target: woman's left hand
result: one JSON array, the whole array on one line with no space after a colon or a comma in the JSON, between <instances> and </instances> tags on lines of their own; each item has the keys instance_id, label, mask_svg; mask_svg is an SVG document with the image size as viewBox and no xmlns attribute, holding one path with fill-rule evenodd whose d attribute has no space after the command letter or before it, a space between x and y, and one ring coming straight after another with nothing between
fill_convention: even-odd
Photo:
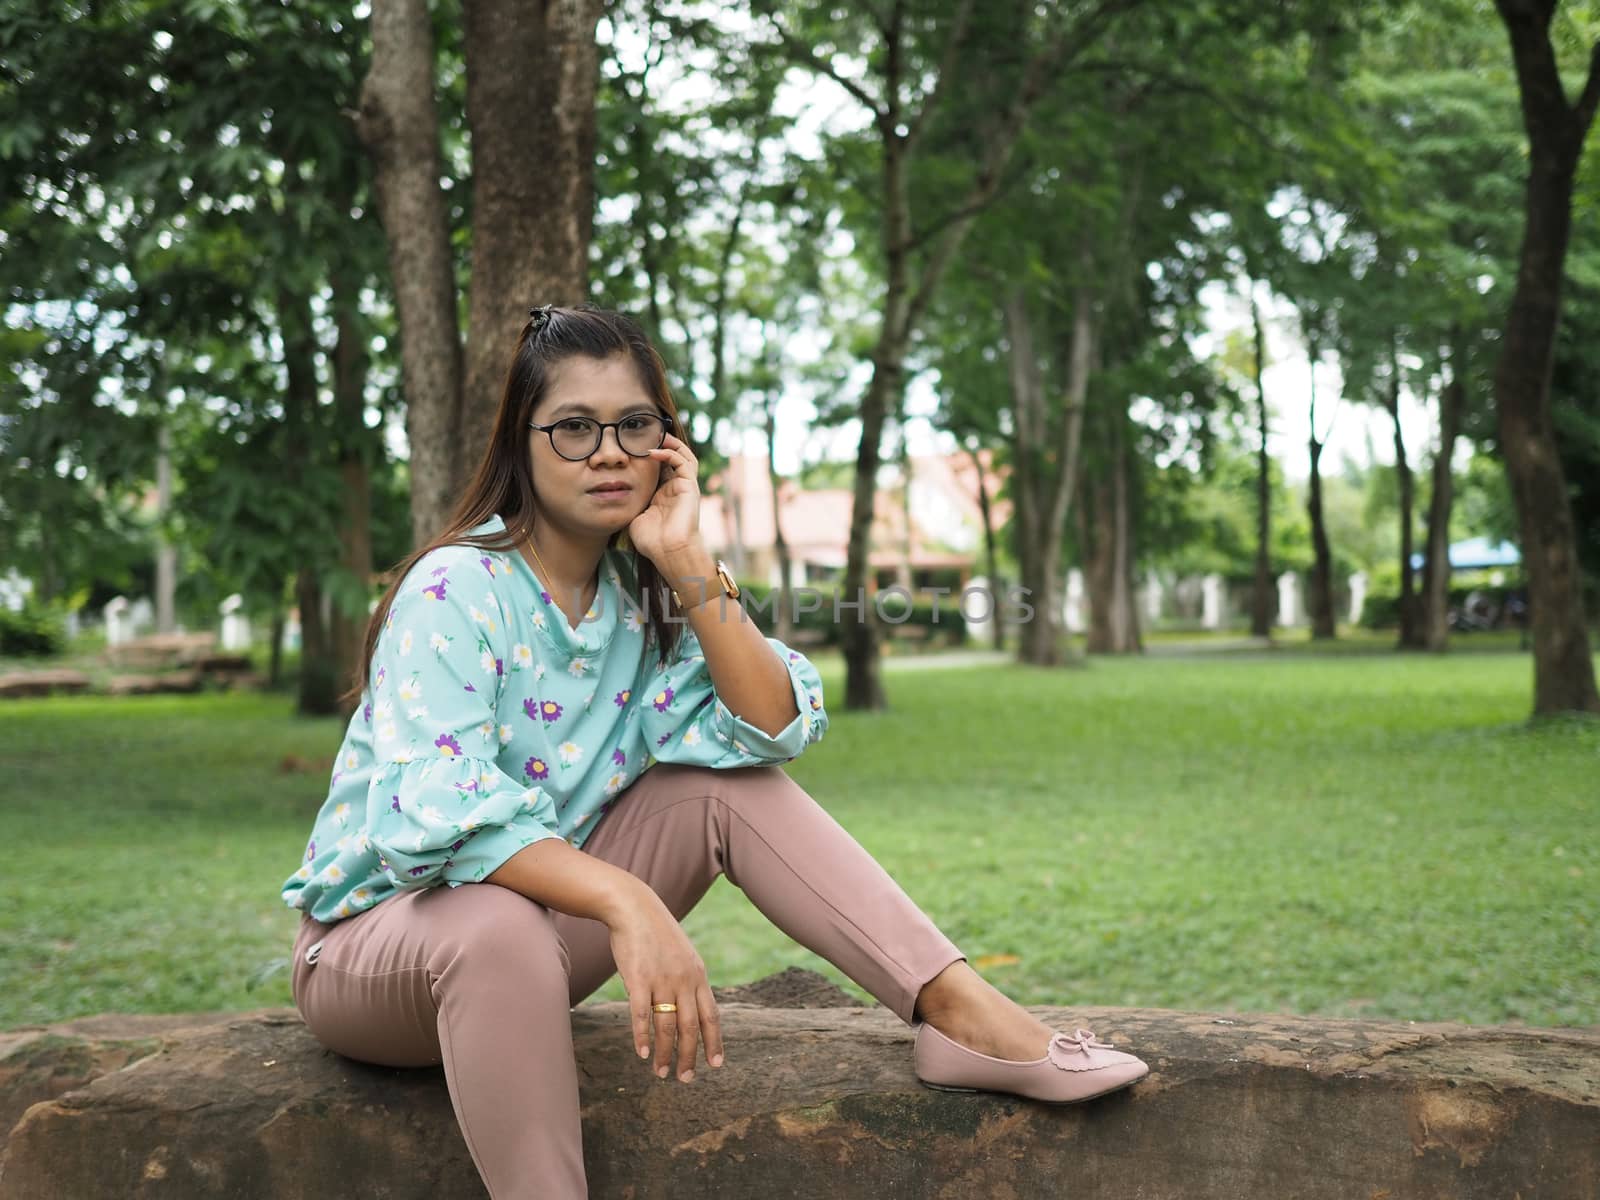
<instances>
[{"instance_id":1,"label":"woman's left hand","mask_svg":"<svg viewBox=\"0 0 1600 1200\"><path fill-rule=\"evenodd\" d=\"M686 443L668 432L662 446L650 453L662 465L662 479L647 508L631 521L628 528L629 541L635 549L659 567L672 555L692 546L699 535L699 507L698 462Z\"/></svg>"}]
</instances>

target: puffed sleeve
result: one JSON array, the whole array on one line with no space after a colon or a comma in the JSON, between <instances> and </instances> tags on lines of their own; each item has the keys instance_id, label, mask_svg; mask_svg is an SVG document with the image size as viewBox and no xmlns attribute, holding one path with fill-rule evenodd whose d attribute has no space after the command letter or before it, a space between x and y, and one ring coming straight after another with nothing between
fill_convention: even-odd
<instances>
[{"instance_id":1,"label":"puffed sleeve","mask_svg":"<svg viewBox=\"0 0 1600 1200\"><path fill-rule=\"evenodd\" d=\"M737 716L718 698L697 637L685 626L672 662L652 676L641 690L642 725L650 751L658 761L727 768L783 762L796 758L806 746L820 739L828 726L820 677L812 662L774 637L766 639L785 665L799 715L774 737Z\"/></svg>"},{"instance_id":2,"label":"puffed sleeve","mask_svg":"<svg viewBox=\"0 0 1600 1200\"><path fill-rule=\"evenodd\" d=\"M540 789L515 779L497 764L497 701L503 686L506 640L503 614L490 583L475 571L478 560L445 554L426 556L401 585L377 644L372 665L375 767L367 795L367 832L387 876L401 889L445 883L452 886L483 879L524 846L559 835L555 803Z\"/></svg>"}]
</instances>

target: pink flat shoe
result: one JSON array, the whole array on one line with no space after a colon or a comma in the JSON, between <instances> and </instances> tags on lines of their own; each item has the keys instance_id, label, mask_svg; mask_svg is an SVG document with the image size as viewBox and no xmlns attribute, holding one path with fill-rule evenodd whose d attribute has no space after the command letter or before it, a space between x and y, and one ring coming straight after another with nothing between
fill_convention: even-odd
<instances>
[{"instance_id":1,"label":"pink flat shoe","mask_svg":"<svg viewBox=\"0 0 1600 1200\"><path fill-rule=\"evenodd\" d=\"M924 1085L942 1090L1002 1092L1052 1104L1076 1103L1126 1087L1148 1074L1149 1066L1133 1055L1116 1050L1081 1028L1072 1035L1057 1033L1048 1044L1044 1058L1026 1062L1014 1062L984 1055L960 1045L926 1023L919 1024L914 1051L915 1073Z\"/></svg>"}]
</instances>

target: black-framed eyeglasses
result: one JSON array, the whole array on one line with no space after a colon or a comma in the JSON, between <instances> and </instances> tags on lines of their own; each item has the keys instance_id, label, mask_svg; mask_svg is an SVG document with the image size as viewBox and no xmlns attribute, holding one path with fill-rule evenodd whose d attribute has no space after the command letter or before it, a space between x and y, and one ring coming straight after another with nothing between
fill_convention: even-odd
<instances>
[{"instance_id":1,"label":"black-framed eyeglasses","mask_svg":"<svg viewBox=\"0 0 1600 1200\"><path fill-rule=\"evenodd\" d=\"M656 413L634 413L613 422L601 422L588 417L568 417L545 425L529 422L529 427L547 433L554 451L562 457L571 461L581 461L592 455L600 448L606 428L615 429L618 443L630 456L643 457L663 445L669 425L668 419Z\"/></svg>"}]
</instances>

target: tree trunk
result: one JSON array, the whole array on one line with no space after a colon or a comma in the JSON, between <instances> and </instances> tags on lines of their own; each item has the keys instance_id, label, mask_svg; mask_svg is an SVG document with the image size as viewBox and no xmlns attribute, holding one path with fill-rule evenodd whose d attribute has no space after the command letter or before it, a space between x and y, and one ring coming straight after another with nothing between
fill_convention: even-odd
<instances>
[{"instance_id":1,"label":"tree trunk","mask_svg":"<svg viewBox=\"0 0 1600 1200\"><path fill-rule=\"evenodd\" d=\"M455 471L455 448L460 440L462 361L450 236L440 179L443 175L439 123L434 100L434 47L431 21L425 0L374 0L371 13L372 61L361 91L357 128L373 164L377 205L385 232L399 321L410 474L413 542L420 546L442 528L459 491Z\"/></svg>"},{"instance_id":2,"label":"tree trunk","mask_svg":"<svg viewBox=\"0 0 1600 1200\"><path fill-rule=\"evenodd\" d=\"M1534 715L1571 711L1600 712L1600 700L1584 613L1574 525L1550 416L1549 391L1564 265L1570 231L1573 181L1600 95L1600 46L1595 47L1586 84L1575 106L1566 99L1549 39L1554 0L1496 0L1509 32L1530 148L1524 231L1518 273L1494 376L1494 391L1499 438L1518 514L1532 628L1535 683Z\"/></svg>"},{"instance_id":3,"label":"tree trunk","mask_svg":"<svg viewBox=\"0 0 1600 1200\"><path fill-rule=\"evenodd\" d=\"M993 515L984 468L979 450L968 446L967 451L975 469L985 545L985 568L990 598L991 631L993 647L996 651L1004 651L1005 631L1000 615L1003 592L999 576L996 538Z\"/></svg>"},{"instance_id":4,"label":"tree trunk","mask_svg":"<svg viewBox=\"0 0 1600 1200\"><path fill-rule=\"evenodd\" d=\"M178 559L177 547L169 540L164 523L170 515L172 504L171 415L163 398L157 460L158 523L156 538L155 587L155 612L156 632L166 634L176 631L175 599Z\"/></svg>"},{"instance_id":5,"label":"tree trunk","mask_svg":"<svg viewBox=\"0 0 1600 1200\"><path fill-rule=\"evenodd\" d=\"M913 519L911 497L913 464L903 419L898 426L898 442L896 460L900 476L899 502L902 539L899 567L897 571L898 583L908 591L914 591L915 583L913 560L915 553Z\"/></svg>"},{"instance_id":6,"label":"tree trunk","mask_svg":"<svg viewBox=\"0 0 1600 1200\"><path fill-rule=\"evenodd\" d=\"M1310 465L1308 512L1312 527L1314 558L1307 601L1314 639L1333 639L1336 635L1336 622L1332 594L1332 576L1331 553L1324 520L1320 468L1320 458L1323 446L1313 433L1309 443Z\"/></svg>"},{"instance_id":7,"label":"tree trunk","mask_svg":"<svg viewBox=\"0 0 1600 1200\"><path fill-rule=\"evenodd\" d=\"M301 624L301 654L297 711L304 716L332 715L339 712L338 683L330 636L322 614L323 590L315 569L304 565L296 573L296 598Z\"/></svg>"},{"instance_id":8,"label":"tree trunk","mask_svg":"<svg viewBox=\"0 0 1600 1200\"><path fill-rule=\"evenodd\" d=\"M1089 605L1086 651L1095 654L1136 654L1141 648L1132 578L1133 558L1131 514L1128 485L1128 458L1125 437L1126 409L1110 414L1102 459L1095 471L1087 474L1083 504L1085 517L1078 527L1085 536L1085 579Z\"/></svg>"},{"instance_id":9,"label":"tree trunk","mask_svg":"<svg viewBox=\"0 0 1600 1200\"><path fill-rule=\"evenodd\" d=\"M986 132L983 150L962 197L919 256L921 266L913 292L910 259L915 247L908 175L914 153L953 75L975 3L963 0L950 24L940 62L918 112L903 109L905 6L896 4L881 27L884 53L872 59L883 64L881 104L856 83L839 74L810 47L781 32L786 49L801 65L833 77L869 109L882 147L882 240L885 292L882 320L872 358L873 370L861 407L862 441L858 452L845 580L846 602L865 601L881 433L889 410L899 406L904 386L904 359L913 336L971 226L999 192L1005 168L1033 110L1070 60L1093 46L1124 5L1114 0L1102 0L1058 24L1043 48L1029 57L1018 73L1006 103ZM847 667L845 709L886 707L877 653L877 635L870 603L843 626Z\"/></svg>"},{"instance_id":10,"label":"tree trunk","mask_svg":"<svg viewBox=\"0 0 1600 1200\"><path fill-rule=\"evenodd\" d=\"M1450 517L1453 501L1453 477L1451 462L1462 419L1465 389L1462 376L1465 365L1459 350L1460 338L1452 340L1451 378L1441 393L1439 448L1432 465L1430 500L1428 512L1422 592L1420 611L1424 645L1429 651L1442 652L1448 647L1448 600L1451 571L1448 559Z\"/></svg>"},{"instance_id":11,"label":"tree trunk","mask_svg":"<svg viewBox=\"0 0 1600 1200\"><path fill-rule=\"evenodd\" d=\"M1408 460L1401 421L1399 363L1393 354L1391 360L1392 375L1387 405L1392 420L1399 502L1400 546L1399 647L1403 649L1419 649L1425 645L1419 616L1412 559L1414 554L1414 479Z\"/></svg>"},{"instance_id":12,"label":"tree trunk","mask_svg":"<svg viewBox=\"0 0 1600 1200\"><path fill-rule=\"evenodd\" d=\"M1264 390L1264 334L1259 311L1254 299L1252 282L1251 314L1254 337L1254 371L1257 400L1258 434L1259 439L1256 487L1256 527L1257 541L1251 612L1251 632L1254 637L1270 638L1274 619L1276 593L1270 558L1271 512L1270 460L1268 448L1268 407Z\"/></svg>"},{"instance_id":13,"label":"tree trunk","mask_svg":"<svg viewBox=\"0 0 1600 1200\"><path fill-rule=\"evenodd\" d=\"M1319 356L1319 348L1314 342L1310 348L1310 360L1312 365L1309 412L1309 467L1308 512L1311 525L1314 559L1307 602L1314 639L1333 639L1336 635L1336 621L1332 595L1332 563L1323 510L1320 465L1323 443L1317 439L1316 423L1315 365Z\"/></svg>"},{"instance_id":14,"label":"tree trunk","mask_svg":"<svg viewBox=\"0 0 1600 1200\"><path fill-rule=\"evenodd\" d=\"M1008 342L1013 410L1013 457L1017 467L1014 490L1021 520L1017 545L1023 581L1034 615L1020 633L1018 661L1040 666L1058 665L1062 660L1061 599L1059 590L1060 550L1072 495L1076 490L1089 379L1097 350L1093 292L1085 280L1075 289L1071 325L1062 354L1065 382L1062 405L1054 414L1048 408L1025 293L1020 285L1010 289L1003 311ZM1085 242L1079 267L1088 275L1090 247Z\"/></svg>"},{"instance_id":15,"label":"tree trunk","mask_svg":"<svg viewBox=\"0 0 1600 1200\"><path fill-rule=\"evenodd\" d=\"M714 295L711 306L712 322L711 349L711 388L710 407L714 425L725 419L735 410L734 397L729 395L727 373L727 302L732 262L739 244L740 230L747 203L749 179L739 193L735 209L719 254ZM739 574L747 571L747 558L742 491L746 478L742 469L737 480L730 460L724 474L728 482L727 497L734 533L734 542L730 550L733 569ZM738 439L742 458L743 433L741 429Z\"/></svg>"},{"instance_id":16,"label":"tree trunk","mask_svg":"<svg viewBox=\"0 0 1600 1200\"><path fill-rule=\"evenodd\" d=\"M892 287L871 377L861 407L862 433L856 463L843 595L841 599L841 633L846 663L846 710L886 708L878 649L878 634L868 583L870 536L876 497L876 477L880 462L882 434L891 397L898 397L902 384L904 349L887 342L888 324L898 309Z\"/></svg>"},{"instance_id":17,"label":"tree trunk","mask_svg":"<svg viewBox=\"0 0 1600 1200\"><path fill-rule=\"evenodd\" d=\"M314 459L320 440L316 360L317 346L313 333L311 306L307 298L280 291L278 302L279 329L282 338L286 383L284 395L285 452L284 473L291 478L309 476L315 468ZM302 627L300 683L298 709L302 715L326 715L337 711L337 674L331 646L322 615L321 565L328 558L323 547L314 544L302 546L296 580L296 596Z\"/></svg>"},{"instance_id":18,"label":"tree trunk","mask_svg":"<svg viewBox=\"0 0 1600 1200\"><path fill-rule=\"evenodd\" d=\"M841 612L846 675L846 710L887 708L881 677L878 635L868 580L882 436L890 406L898 406L903 389L904 359L909 340L910 270L910 208L904 142L896 136L885 137L882 168L884 214L882 235L886 261L886 293L871 375L861 406L862 433L856 462L842 602L859 606Z\"/></svg>"},{"instance_id":19,"label":"tree trunk","mask_svg":"<svg viewBox=\"0 0 1600 1200\"><path fill-rule=\"evenodd\" d=\"M337 691L342 693L352 687L361 664L368 616L368 600L372 570L370 475L369 457L371 439L364 422L364 398L368 361L357 306L357 290L347 270L335 269L332 279L333 309L337 338L333 359L335 425L341 483L342 511L339 526L341 566L353 584L348 597L336 597L330 633ZM355 707L354 700L341 703L341 712L346 714Z\"/></svg>"},{"instance_id":20,"label":"tree trunk","mask_svg":"<svg viewBox=\"0 0 1600 1200\"><path fill-rule=\"evenodd\" d=\"M1060 597L1057 578L1060 568L1060 538L1049 538L1049 473L1043 452L1047 430L1043 381L1033 336L1033 329L1023 286L1014 284L1008 291L1003 313L1007 342L1013 413L1013 454L1018 467L1015 488L1020 524L1017 546L1022 584L1033 614L1019 632L1018 661L1038 666L1055 666L1061 661Z\"/></svg>"},{"instance_id":21,"label":"tree trunk","mask_svg":"<svg viewBox=\"0 0 1600 1200\"><path fill-rule=\"evenodd\" d=\"M458 449L457 480L470 480L489 442L513 350L532 304L572 305L587 299L588 253L593 223L598 51L594 37L603 0L554 0L536 5L521 0L466 0L463 11L467 80L467 115L472 137L473 223L468 345L460 427L453 440Z\"/></svg>"},{"instance_id":22,"label":"tree trunk","mask_svg":"<svg viewBox=\"0 0 1600 1200\"><path fill-rule=\"evenodd\" d=\"M270 627L270 638L268 676L267 685L269 690L275 690L282 684L283 662L282 645L286 622L284 609L281 597L274 602Z\"/></svg>"},{"instance_id":23,"label":"tree trunk","mask_svg":"<svg viewBox=\"0 0 1600 1200\"><path fill-rule=\"evenodd\" d=\"M775 635L787 644L793 635L793 591L791 581L791 557L783 529L781 509L781 482L776 463L776 395L769 391L763 397L767 454L767 473L772 496L774 549L779 572L779 585L778 610L775 620Z\"/></svg>"}]
</instances>

